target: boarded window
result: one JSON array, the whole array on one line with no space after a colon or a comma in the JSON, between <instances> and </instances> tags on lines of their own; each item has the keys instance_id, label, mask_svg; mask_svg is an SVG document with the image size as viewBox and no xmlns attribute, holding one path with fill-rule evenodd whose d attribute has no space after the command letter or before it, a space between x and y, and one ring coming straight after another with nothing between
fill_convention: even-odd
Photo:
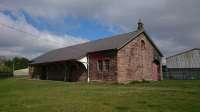
<instances>
[{"instance_id":1,"label":"boarded window","mask_svg":"<svg viewBox=\"0 0 200 112\"><path fill-rule=\"evenodd\" d=\"M144 40L141 40L141 49L144 50L145 48L145 44Z\"/></svg>"},{"instance_id":2,"label":"boarded window","mask_svg":"<svg viewBox=\"0 0 200 112\"><path fill-rule=\"evenodd\" d=\"M103 61L102 60L98 60L97 65L97 70L100 72L104 71L103 70Z\"/></svg>"},{"instance_id":3,"label":"boarded window","mask_svg":"<svg viewBox=\"0 0 200 112\"><path fill-rule=\"evenodd\" d=\"M104 69L105 71L109 71L110 67L110 60L104 60Z\"/></svg>"}]
</instances>

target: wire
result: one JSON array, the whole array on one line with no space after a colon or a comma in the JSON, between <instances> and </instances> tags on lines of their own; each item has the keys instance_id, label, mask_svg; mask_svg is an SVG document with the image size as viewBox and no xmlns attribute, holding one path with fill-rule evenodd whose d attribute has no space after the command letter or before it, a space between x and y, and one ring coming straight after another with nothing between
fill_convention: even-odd
<instances>
[{"instance_id":1,"label":"wire","mask_svg":"<svg viewBox=\"0 0 200 112\"><path fill-rule=\"evenodd\" d=\"M8 25L0 22L0 25L3 27L5 27L16 31L30 35L36 37L37 37L39 36L26 31L18 29L18 28L11 26Z\"/></svg>"},{"instance_id":2,"label":"wire","mask_svg":"<svg viewBox=\"0 0 200 112\"><path fill-rule=\"evenodd\" d=\"M15 27L5 24L0 22L0 24L2 27L6 27L13 30L23 33L28 34L35 37L38 37L38 35L34 34L31 33L23 30L21 30ZM0 13L5 11L3 10L7 8L3 8L5 7L0 4Z\"/></svg>"},{"instance_id":3,"label":"wire","mask_svg":"<svg viewBox=\"0 0 200 112\"><path fill-rule=\"evenodd\" d=\"M7 4L2 5L4 4L0 4L0 12L4 12L6 10L12 10L12 12L18 12L17 9L8 7L8 6L5 5Z\"/></svg>"}]
</instances>

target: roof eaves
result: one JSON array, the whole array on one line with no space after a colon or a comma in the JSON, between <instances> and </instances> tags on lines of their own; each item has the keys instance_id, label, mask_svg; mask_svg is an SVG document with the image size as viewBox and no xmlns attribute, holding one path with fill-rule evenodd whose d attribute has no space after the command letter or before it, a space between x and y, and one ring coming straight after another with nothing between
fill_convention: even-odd
<instances>
[{"instance_id":1,"label":"roof eaves","mask_svg":"<svg viewBox=\"0 0 200 112\"><path fill-rule=\"evenodd\" d=\"M33 62L28 65L43 65L51 63L57 63L65 61L75 60L77 59L69 59L67 60L63 60L55 61L51 61L39 62L33 63L35 62Z\"/></svg>"},{"instance_id":2,"label":"roof eaves","mask_svg":"<svg viewBox=\"0 0 200 112\"><path fill-rule=\"evenodd\" d=\"M187 50L176 54L168 57L165 59L168 59L176 56L181 55L188 52L195 50L200 50L200 48L192 48L194 49Z\"/></svg>"},{"instance_id":3,"label":"roof eaves","mask_svg":"<svg viewBox=\"0 0 200 112\"><path fill-rule=\"evenodd\" d=\"M161 56L161 57L165 57L164 56L161 51L160 51L156 45L150 37L145 30L143 31L144 33L147 37L156 50L158 51Z\"/></svg>"}]
</instances>

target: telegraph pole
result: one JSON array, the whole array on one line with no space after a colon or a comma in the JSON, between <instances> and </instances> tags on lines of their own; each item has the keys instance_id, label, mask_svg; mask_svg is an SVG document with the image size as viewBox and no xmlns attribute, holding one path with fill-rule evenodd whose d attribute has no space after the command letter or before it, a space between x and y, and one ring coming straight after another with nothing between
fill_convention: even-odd
<instances>
[{"instance_id":1,"label":"telegraph pole","mask_svg":"<svg viewBox=\"0 0 200 112\"><path fill-rule=\"evenodd\" d=\"M15 66L15 62L13 58L13 74L14 76Z\"/></svg>"}]
</instances>

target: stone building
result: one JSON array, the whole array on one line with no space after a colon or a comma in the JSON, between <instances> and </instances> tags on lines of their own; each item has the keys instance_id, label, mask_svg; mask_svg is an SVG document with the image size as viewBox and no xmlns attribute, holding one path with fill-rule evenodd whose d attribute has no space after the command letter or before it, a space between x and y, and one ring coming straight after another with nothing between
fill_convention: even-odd
<instances>
[{"instance_id":1,"label":"stone building","mask_svg":"<svg viewBox=\"0 0 200 112\"><path fill-rule=\"evenodd\" d=\"M135 31L114 36L107 38L97 40L76 45L55 50L49 52L36 58L30 63L29 72L31 78L37 78L47 80L60 80L72 82L81 81L92 81L115 82L124 83L136 80L138 81L147 80L152 80L156 81L162 79L162 67L161 62L162 54L148 35L145 31L143 27L143 23L138 21L138 29Z\"/></svg>"}]
</instances>

